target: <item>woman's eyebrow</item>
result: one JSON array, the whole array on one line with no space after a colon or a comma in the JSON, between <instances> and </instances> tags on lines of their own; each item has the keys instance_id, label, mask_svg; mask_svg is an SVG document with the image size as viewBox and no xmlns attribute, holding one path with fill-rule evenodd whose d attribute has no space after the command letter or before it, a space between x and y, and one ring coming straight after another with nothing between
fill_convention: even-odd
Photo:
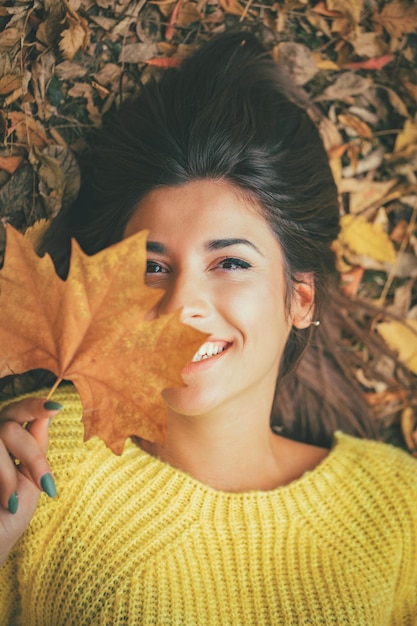
<instances>
[{"instance_id":1,"label":"woman's eyebrow","mask_svg":"<svg viewBox=\"0 0 417 626\"><path fill-rule=\"evenodd\" d=\"M263 256L261 252L257 246L249 240L242 238L226 238L222 239L218 239L207 242L207 249L212 250L217 250L240 244L246 245L252 248L259 254Z\"/></svg>"},{"instance_id":2,"label":"woman's eyebrow","mask_svg":"<svg viewBox=\"0 0 417 626\"><path fill-rule=\"evenodd\" d=\"M146 246L146 248L148 252L159 253L165 253L167 252L167 248L162 244L158 242L152 241L147 241Z\"/></svg>"}]
</instances>

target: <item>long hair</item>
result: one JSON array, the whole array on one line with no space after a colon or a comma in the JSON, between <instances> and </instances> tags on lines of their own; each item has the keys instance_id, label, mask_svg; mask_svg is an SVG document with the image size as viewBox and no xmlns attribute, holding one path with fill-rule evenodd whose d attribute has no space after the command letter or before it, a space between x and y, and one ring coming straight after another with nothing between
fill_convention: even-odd
<instances>
[{"instance_id":1,"label":"long hair","mask_svg":"<svg viewBox=\"0 0 417 626\"><path fill-rule=\"evenodd\" d=\"M160 80L152 80L141 87L138 96L123 105L105 126L91 156L92 170L75 205L69 210L61 212L51 226L40 252L50 252L61 277L68 271L70 238L75 236L86 253L92 254L121 239L128 220L144 196L155 188L178 186L197 179L223 180L234 186L237 191L254 202L268 222L282 249L286 273L286 294L288 308L296 284L305 272L314 276L315 293L314 316L323 317L329 292L337 282L334 256L330 246L340 230L337 191L317 129L305 111L292 101L286 77L251 34L234 32L215 37L184 63L180 70L168 70ZM292 436L291 423L297 430L297 421L307 424L299 438L327 445L335 428L364 436L375 436L375 429L358 386L345 375L325 321L319 329L292 330L282 357L272 420ZM328 381L304 375L313 362L317 364L316 371L327 372L335 389L330 401L325 391ZM310 411L308 397L316 399Z\"/></svg>"}]
</instances>

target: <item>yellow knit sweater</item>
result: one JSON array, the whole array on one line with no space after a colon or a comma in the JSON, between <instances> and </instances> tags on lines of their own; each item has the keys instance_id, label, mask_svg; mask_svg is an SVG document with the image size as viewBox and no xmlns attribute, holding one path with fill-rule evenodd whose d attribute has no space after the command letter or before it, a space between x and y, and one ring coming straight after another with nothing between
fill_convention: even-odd
<instances>
[{"instance_id":1,"label":"yellow knit sweater","mask_svg":"<svg viewBox=\"0 0 417 626\"><path fill-rule=\"evenodd\" d=\"M373 626L417 624L417 462L393 447L337 434L332 451L316 469L290 484L267 492L223 493L206 486L128 443L122 456L115 456L97 439L83 444L80 405L71 387L56 397L66 405L51 427L50 461L57 479L58 497L53 501L43 494L35 518L0 571L0 625L17 626L109 625L203 626L320 625Z\"/></svg>"}]
</instances>

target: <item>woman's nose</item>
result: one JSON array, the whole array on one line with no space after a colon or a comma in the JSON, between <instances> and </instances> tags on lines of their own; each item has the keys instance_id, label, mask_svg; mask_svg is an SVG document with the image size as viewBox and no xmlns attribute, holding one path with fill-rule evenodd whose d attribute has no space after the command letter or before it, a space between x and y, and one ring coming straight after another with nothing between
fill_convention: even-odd
<instances>
[{"instance_id":1,"label":"woman's nose","mask_svg":"<svg viewBox=\"0 0 417 626\"><path fill-rule=\"evenodd\" d=\"M203 317L207 316L210 308L208 295L204 285L204 281L195 277L191 272L186 272L178 275L172 278L167 286L165 293L157 305L159 315L170 313L181 309L181 321L185 323L191 319Z\"/></svg>"}]
</instances>

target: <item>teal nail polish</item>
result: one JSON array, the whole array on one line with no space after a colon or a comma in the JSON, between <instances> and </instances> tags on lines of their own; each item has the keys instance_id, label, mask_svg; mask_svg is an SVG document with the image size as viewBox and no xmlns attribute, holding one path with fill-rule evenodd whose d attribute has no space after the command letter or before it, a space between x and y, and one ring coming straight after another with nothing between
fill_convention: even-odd
<instances>
[{"instance_id":1,"label":"teal nail polish","mask_svg":"<svg viewBox=\"0 0 417 626\"><path fill-rule=\"evenodd\" d=\"M9 511L11 514L15 514L17 510L18 506L18 496L17 491L11 495L8 501L8 507Z\"/></svg>"},{"instance_id":2,"label":"teal nail polish","mask_svg":"<svg viewBox=\"0 0 417 626\"><path fill-rule=\"evenodd\" d=\"M40 482L41 486L43 490L48 496L52 498L56 496L56 488L54 480L51 474L47 473L42 476Z\"/></svg>"},{"instance_id":3,"label":"teal nail polish","mask_svg":"<svg viewBox=\"0 0 417 626\"><path fill-rule=\"evenodd\" d=\"M63 405L57 402L48 400L43 405L43 407L47 410L61 410L63 407Z\"/></svg>"}]
</instances>

